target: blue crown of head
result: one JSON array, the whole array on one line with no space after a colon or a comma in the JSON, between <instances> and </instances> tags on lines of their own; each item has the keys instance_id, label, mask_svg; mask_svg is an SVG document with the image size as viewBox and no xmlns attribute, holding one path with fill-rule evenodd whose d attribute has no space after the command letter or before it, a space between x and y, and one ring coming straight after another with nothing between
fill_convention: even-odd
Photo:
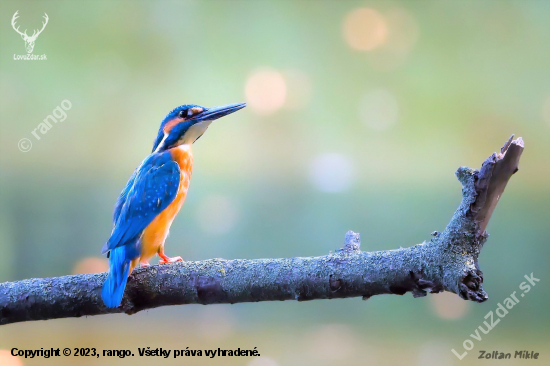
<instances>
[{"instance_id":1,"label":"blue crown of head","mask_svg":"<svg viewBox=\"0 0 550 366\"><path fill-rule=\"evenodd\" d=\"M164 136L164 132L163 129L166 124L170 121L177 117L180 111L190 109L188 108L198 107L205 108L195 104L186 104L177 107L170 111L165 117L162 121L159 129L157 137L154 143L154 145L152 151L155 151L158 146L162 140Z\"/></svg>"}]
</instances>

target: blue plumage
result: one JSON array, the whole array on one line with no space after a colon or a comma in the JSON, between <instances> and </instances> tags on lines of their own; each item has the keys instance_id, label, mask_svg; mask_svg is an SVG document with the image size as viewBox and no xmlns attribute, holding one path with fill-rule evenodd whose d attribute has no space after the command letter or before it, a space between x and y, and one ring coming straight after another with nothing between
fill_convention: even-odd
<instances>
[{"instance_id":1,"label":"blue plumage","mask_svg":"<svg viewBox=\"0 0 550 366\"><path fill-rule=\"evenodd\" d=\"M113 227L115 226L125 202L129 192L132 188L134 184L135 178L139 170L139 166L133 173L127 183L125 187L121 192L118 199L117 200L113 214Z\"/></svg>"},{"instance_id":2,"label":"blue plumage","mask_svg":"<svg viewBox=\"0 0 550 366\"><path fill-rule=\"evenodd\" d=\"M110 252L109 265L109 274L103 286L102 295L102 299L107 307L117 307L121 302L126 284L129 272L131 260L126 257L126 247L122 246L115 249Z\"/></svg>"},{"instance_id":3,"label":"blue plumage","mask_svg":"<svg viewBox=\"0 0 550 366\"><path fill-rule=\"evenodd\" d=\"M131 261L140 256L140 237L142 233L158 214L164 210L176 197L180 179L180 169L177 163L173 161L169 152L166 151L149 155L131 177L118 199L113 217L114 225L111 236L103 248L102 253L109 252L110 273L103 288L102 296L107 306L115 307L120 304L126 283Z\"/></svg>"}]
</instances>

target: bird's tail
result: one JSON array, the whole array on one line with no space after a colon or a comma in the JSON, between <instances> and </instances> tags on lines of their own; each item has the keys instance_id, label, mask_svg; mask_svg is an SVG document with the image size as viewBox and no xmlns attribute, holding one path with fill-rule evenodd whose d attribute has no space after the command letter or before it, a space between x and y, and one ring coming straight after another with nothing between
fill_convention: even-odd
<instances>
[{"instance_id":1,"label":"bird's tail","mask_svg":"<svg viewBox=\"0 0 550 366\"><path fill-rule=\"evenodd\" d=\"M102 294L102 298L106 306L111 308L116 307L121 303L128 277L131 263L131 259L128 258L125 246L121 246L111 250L109 258L109 274L103 286Z\"/></svg>"}]
</instances>

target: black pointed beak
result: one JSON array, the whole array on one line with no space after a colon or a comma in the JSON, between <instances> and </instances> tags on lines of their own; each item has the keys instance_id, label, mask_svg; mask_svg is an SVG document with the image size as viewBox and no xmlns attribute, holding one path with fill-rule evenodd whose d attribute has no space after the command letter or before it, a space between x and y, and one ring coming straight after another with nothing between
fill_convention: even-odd
<instances>
[{"instance_id":1,"label":"black pointed beak","mask_svg":"<svg viewBox=\"0 0 550 366\"><path fill-rule=\"evenodd\" d=\"M235 104L231 104L218 106L205 109L204 111L195 116L190 119L194 124L205 121L212 121L235 112L245 107L247 103L237 103Z\"/></svg>"}]
</instances>

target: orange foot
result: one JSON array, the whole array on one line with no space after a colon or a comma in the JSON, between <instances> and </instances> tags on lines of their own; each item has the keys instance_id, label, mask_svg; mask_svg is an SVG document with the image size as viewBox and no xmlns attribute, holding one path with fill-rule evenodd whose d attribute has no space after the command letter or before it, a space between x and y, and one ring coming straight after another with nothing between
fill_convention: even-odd
<instances>
[{"instance_id":1,"label":"orange foot","mask_svg":"<svg viewBox=\"0 0 550 366\"><path fill-rule=\"evenodd\" d=\"M149 262L143 261L141 263L141 267L148 267L150 266Z\"/></svg>"},{"instance_id":2,"label":"orange foot","mask_svg":"<svg viewBox=\"0 0 550 366\"><path fill-rule=\"evenodd\" d=\"M159 264L163 264L176 262L179 261L183 261L183 260L180 256L174 257L169 257L167 256L163 253L159 253L159 256L162 258L159 262Z\"/></svg>"}]
</instances>

